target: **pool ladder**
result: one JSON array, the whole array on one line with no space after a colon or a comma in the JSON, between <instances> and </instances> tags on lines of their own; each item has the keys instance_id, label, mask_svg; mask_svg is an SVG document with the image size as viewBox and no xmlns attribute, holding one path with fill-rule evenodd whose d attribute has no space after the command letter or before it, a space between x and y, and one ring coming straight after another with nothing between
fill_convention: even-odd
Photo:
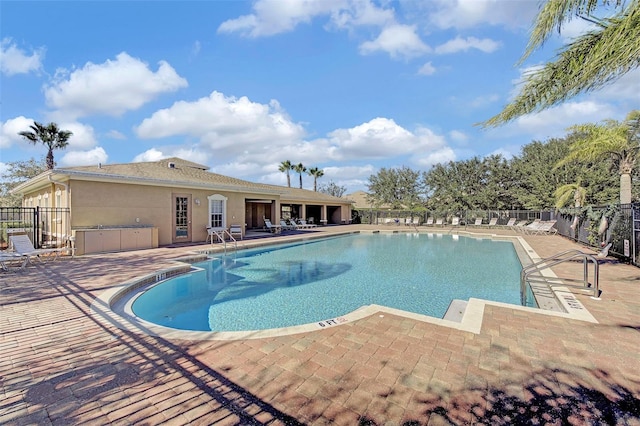
<instances>
[{"instance_id":1,"label":"pool ladder","mask_svg":"<svg viewBox=\"0 0 640 426\"><path fill-rule=\"evenodd\" d=\"M227 252L227 238L225 237L228 237L230 242L233 242L235 252L236 250L237 252L237 241L228 230L224 229L220 230L212 230L212 232L223 244L224 252L225 256ZM211 242L213 245L213 239L212 237Z\"/></svg>"},{"instance_id":2,"label":"pool ladder","mask_svg":"<svg viewBox=\"0 0 640 426\"><path fill-rule=\"evenodd\" d=\"M521 290L521 302L523 306L527 306L527 283L542 283L548 285L550 288L556 286L563 286L587 290L592 292L593 298L598 299L599 295L599 263L595 256L574 249L559 253L555 255L524 267L521 272L520 282ZM583 264L583 279L551 277L542 275L542 271L547 270L554 266L567 262L575 261L580 259ZM590 265L593 265L593 282L589 283L589 277Z\"/></svg>"}]
</instances>

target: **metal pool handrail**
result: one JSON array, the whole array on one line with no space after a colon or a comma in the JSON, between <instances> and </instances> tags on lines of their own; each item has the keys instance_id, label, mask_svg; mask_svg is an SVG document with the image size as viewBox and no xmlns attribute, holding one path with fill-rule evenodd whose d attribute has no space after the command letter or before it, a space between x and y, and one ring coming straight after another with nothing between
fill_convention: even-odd
<instances>
[{"instance_id":1,"label":"metal pool handrail","mask_svg":"<svg viewBox=\"0 0 640 426\"><path fill-rule=\"evenodd\" d=\"M598 298L599 294L599 264L595 256L575 249L562 252L529 265L522 268L520 281L521 291L521 302L524 307L527 303L527 299L526 282L534 282L545 283L551 287L559 285L593 291L593 298ZM541 275L532 275L541 272L559 264L574 260L577 258L582 259L583 265L583 279L567 278L545 277ZM593 264L593 284L589 283L589 263Z\"/></svg>"}]
</instances>

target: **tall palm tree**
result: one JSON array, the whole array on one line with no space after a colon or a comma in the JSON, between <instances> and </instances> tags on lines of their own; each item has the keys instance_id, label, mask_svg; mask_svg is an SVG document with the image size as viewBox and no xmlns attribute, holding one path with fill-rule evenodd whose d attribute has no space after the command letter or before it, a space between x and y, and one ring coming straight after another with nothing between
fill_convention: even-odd
<instances>
[{"instance_id":1,"label":"tall palm tree","mask_svg":"<svg viewBox=\"0 0 640 426\"><path fill-rule=\"evenodd\" d=\"M561 31L564 24L572 17L576 16L595 24L597 28L579 36L559 51L554 61L527 75L519 94L497 115L482 123L484 127L498 126L526 114L543 110L577 95L598 89L640 66L640 0L547 0L537 16L528 45L520 62L521 63L546 42L554 30ZM599 18L594 15L599 6L612 5L617 14L606 18Z\"/></svg>"},{"instance_id":2,"label":"tall palm tree","mask_svg":"<svg viewBox=\"0 0 640 426\"><path fill-rule=\"evenodd\" d=\"M287 179L287 183L288 187L291 187L290 172L291 169L292 171L293 166L291 162L288 160L284 160L279 166L279 171L282 172L286 173Z\"/></svg>"},{"instance_id":3,"label":"tall palm tree","mask_svg":"<svg viewBox=\"0 0 640 426\"><path fill-rule=\"evenodd\" d=\"M573 130L580 138L570 146L569 154L557 164L562 165L572 161L591 161L610 160L613 167L617 167L620 178L620 204L629 204L632 200L632 174L640 153L640 110L636 110L629 113L625 121L621 123L615 120L607 120L602 124L586 124L573 126L568 130Z\"/></svg>"},{"instance_id":4,"label":"tall palm tree","mask_svg":"<svg viewBox=\"0 0 640 426\"><path fill-rule=\"evenodd\" d=\"M40 142L48 147L48 153L46 157L46 161L47 169L52 170L55 165L53 151L55 149L64 149L68 144L68 139L74 134L70 131L59 129L56 123L51 122L47 126L35 121L30 127L33 131L24 131L17 133L35 145Z\"/></svg>"},{"instance_id":5,"label":"tall palm tree","mask_svg":"<svg viewBox=\"0 0 640 426\"><path fill-rule=\"evenodd\" d=\"M299 174L299 186L301 190L302 188L302 173L306 172L307 169L306 168L302 163L298 163L298 164L293 166L293 170L297 173Z\"/></svg>"},{"instance_id":6,"label":"tall palm tree","mask_svg":"<svg viewBox=\"0 0 640 426\"><path fill-rule=\"evenodd\" d=\"M307 171L309 175L310 175L314 177L314 191L318 192L317 191L317 179L323 176L324 175L324 171L316 167L312 167Z\"/></svg>"}]
</instances>

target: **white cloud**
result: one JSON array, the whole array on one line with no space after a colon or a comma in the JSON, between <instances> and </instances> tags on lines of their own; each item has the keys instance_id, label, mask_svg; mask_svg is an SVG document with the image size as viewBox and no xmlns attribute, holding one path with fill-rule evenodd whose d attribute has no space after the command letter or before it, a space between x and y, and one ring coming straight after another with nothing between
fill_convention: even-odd
<instances>
[{"instance_id":1,"label":"white cloud","mask_svg":"<svg viewBox=\"0 0 640 426\"><path fill-rule=\"evenodd\" d=\"M437 71L435 67L433 66L431 62L427 62L418 70L418 74L427 76L432 75Z\"/></svg>"},{"instance_id":2,"label":"white cloud","mask_svg":"<svg viewBox=\"0 0 640 426\"><path fill-rule=\"evenodd\" d=\"M392 57L405 57L409 58L413 57L420 56L431 51L430 47L424 43L416 33L416 27L407 25L396 24L384 28L375 40L365 42L361 44L359 49L361 54L369 54L381 51L388 53Z\"/></svg>"},{"instance_id":3,"label":"white cloud","mask_svg":"<svg viewBox=\"0 0 640 426\"><path fill-rule=\"evenodd\" d=\"M449 135L450 139L454 141L459 143L463 143L468 142L469 138L467 134L461 131L457 130L453 130L449 132Z\"/></svg>"},{"instance_id":4,"label":"white cloud","mask_svg":"<svg viewBox=\"0 0 640 426\"><path fill-rule=\"evenodd\" d=\"M332 9L331 20L332 25L338 28L345 29L352 29L361 26L374 26L381 27L395 23L395 11L392 9L385 9L376 5L370 1L350 1L341 8Z\"/></svg>"},{"instance_id":5,"label":"white cloud","mask_svg":"<svg viewBox=\"0 0 640 426\"><path fill-rule=\"evenodd\" d=\"M566 44L571 42L575 38L582 35L591 30L598 29L597 25L591 22L579 18L575 18L570 20L563 23L562 28L560 35L563 43Z\"/></svg>"},{"instance_id":6,"label":"white cloud","mask_svg":"<svg viewBox=\"0 0 640 426\"><path fill-rule=\"evenodd\" d=\"M90 150L82 151L76 150L65 153L61 159L55 161L62 166L74 166L93 165L101 163L106 163L108 159L108 155L102 147L96 147Z\"/></svg>"},{"instance_id":7,"label":"white cloud","mask_svg":"<svg viewBox=\"0 0 640 426\"><path fill-rule=\"evenodd\" d=\"M69 151L84 150L95 147L97 143L92 126L82 124L77 122L71 122L67 123L63 122L58 124L59 129L68 130L74 134L69 138L67 147L64 149ZM22 131L31 131L30 127L35 121L21 116L8 120L2 124L0 132L0 148L6 149L15 143L22 143L25 147L27 143L18 133ZM40 147L44 145L39 143L35 147Z\"/></svg>"},{"instance_id":8,"label":"white cloud","mask_svg":"<svg viewBox=\"0 0 640 426\"><path fill-rule=\"evenodd\" d=\"M124 140L128 138L121 132L117 130L113 129L106 134L106 137L111 139Z\"/></svg>"},{"instance_id":9,"label":"white cloud","mask_svg":"<svg viewBox=\"0 0 640 426\"><path fill-rule=\"evenodd\" d=\"M488 133L504 137L510 137L514 135L523 135L538 140L544 140L553 137L564 137L567 133L567 128L575 124L590 123L596 123L608 118L612 118L616 116L615 108L608 104L590 100L584 101L566 102L539 112L522 116L501 128L488 130Z\"/></svg>"},{"instance_id":10,"label":"white cloud","mask_svg":"<svg viewBox=\"0 0 640 426\"><path fill-rule=\"evenodd\" d=\"M257 0L252 7L252 13L225 21L218 28L218 33L238 33L243 36L255 38L275 35L291 31L301 24L309 24L314 19L320 17L326 17L330 20L328 26L339 29L346 29L350 30L362 26L376 26L380 27L395 22L395 13L393 9L386 9L368 0Z\"/></svg>"},{"instance_id":11,"label":"white cloud","mask_svg":"<svg viewBox=\"0 0 640 426\"><path fill-rule=\"evenodd\" d=\"M435 49L435 53L440 54L447 54L456 53L462 51L467 51L470 49L476 49L486 53L491 53L497 50L502 44L488 38L480 39L472 37L463 38L459 36L454 39L450 40L443 44L436 47Z\"/></svg>"},{"instance_id":12,"label":"white cloud","mask_svg":"<svg viewBox=\"0 0 640 426\"><path fill-rule=\"evenodd\" d=\"M488 154L488 156L495 155L500 155L506 159L508 160L519 154L521 150L521 146L508 146L510 147L505 147L499 148L495 150Z\"/></svg>"},{"instance_id":13,"label":"white cloud","mask_svg":"<svg viewBox=\"0 0 640 426\"><path fill-rule=\"evenodd\" d=\"M381 118L376 118L368 122L349 129L338 129L330 133L328 141L329 145L325 152L331 153L330 159L334 161L376 160L408 157L410 162L422 166L431 166L433 161L448 160L456 158L453 150L447 146L445 138L424 127L419 128L412 132L396 124L393 119Z\"/></svg>"},{"instance_id":14,"label":"white cloud","mask_svg":"<svg viewBox=\"0 0 640 426\"><path fill-rule=\"evenodd\" d=\"M309 1L289 0L258 0L252 5L253 13L223 22L218 28L218 33L232 33L237 32L246 37L258 37L275 35L293 30L296 26L302 23L309 23L315 16L328 15L333 11L348 6L346 1L307 0Z\"/></svg>"},{"instance_id":15,"label":"white cloud","mask_svg":"<svg viewBox=\"0 0 640 426\"><path fill-rule=\"evenodd\" d=\"M362 166L335 166L327 167L323 168L324 174L323 178L327 178L327 180L334 180L341 179L347 176L351 179L367 179L373 174L377 172L378 168L370 164Z\"/></svg>"},{"instance_id":16,"label":"white cloud","mask_svg":"<svg viewBox=\"0 0 640 426\"><path fill-rule=\"evenodd\" d=\"M593 96L599 99L614 101L629 101L631 105L629 109L633 108L637 109L640 104L640 68L636 68L636 69L627 73L618 79L605 86L597 92L593 92Z\"/></svg>"},{"instance_id":17,"label":"white cloud","mask_svg":"<svg viewBox=\"0 0 640 426\"><path fill-rule=\"evenodd\" d=\"M19 48L16 44L12 42L11 38L3 38L0 42L0 72L8 76L19 74L24 74L41 70L45 51L43 48L37 49L28 54L25 50Z\"/></svg>"},{"instance_id":18,"label":"white cloud","mask_svg":"<svg viewBox=\"0 0 640 426\"><path fill-rule=\"evenodd\" d=\"M451 161L455 161L456 157L455 153L452 148L446 147L441 148L443 149L436 150L432 152L427 153L421 156L416 159L416 164L423 167L428 168L441 163L447 163Z\"/></svg>"},{"instance_id":19,"label":"white cloud","mask_svg":"<svg viewBox=\"0 0 640 426\"><path fill-rule=\"evenodd\" d=\"M380 117L349 129L338 129L330 132L328 142L334 152L334 158L341 159L379 159L411 152L415 149L416 141L415 135L398 125L391 119Z\"/></svg>"},{"instance_id":20,"label":"white cloud","mask_svg":"<svg viewBox=\"0 0 640 426\"><path fill-rule=\"evenodd\" d=\"M94 130L92 126L83 124L78 122L70 122L66 123L62 122L57 126L61 129L72 131L73 135L69 139L68 149L73 150L84 150L95 147L97 143Z\"/></svg>"},{"instance_id":21,"label":"white cloud","mask_svg":"<svg viewBox=\"0 0 640 426\"><path fill-rule=\"evenodd\" d=\"M413 156L412 161L416 164L423 167L430 167L436 164L455 160L456 158L455 152L447 145L444 137L436 134L431 130L425 127L419 127L415 133L418 140L417 147Z\"/></svg>"},{"instance_id":22,"label":"white cloud","mask_svg":"<svg viewBox=\"0 0 640 426\"><path fill-rule=\"evenodd\" d=\"M171 107L157 111L150 117L145 119L135 130L138 137L146 139L176 136L190 136L198 140L200 150L205 153L214 153L217 158L224 161L241 156L262 155L269 153L275 156L281 154L284 149L300 142L305 133L304 129L300 124L294 123L275 100L268 105L252 102L246 97L226 97L221 93L215 91L208 97L204 97L192 102L181 101L174 103Z\"/></svg>"},{"instance_id":23,"label":"white cloud","mask_svg":"<svg viewBox=\"0 0 640 426\"><path fill-rule=\"evenodd\" d=\"M134 157L133 162L150 162L157 161L161 160L165 158L171 157L171 155L165 154L161 151L155 148L152 148Z\"/></svg>"},{"instance_id":24,"label":"white cloud","mask_svg":"<svg viewBox=\"0 0 640 426\"><path fill-rule=\"evenodd\" d=\"M108 60L100 65L89 62L82 68L70 72L66 70L59 70L54 83L45 87L45 97L48 105L56 109L68 119L74 119L83 116L101 114L115 116L120 115L127 111L135 110L163 93L173 92L181 88L187 87L187 81L178 75L174 69L166 61L160 61L157 72L152 71L146 63L123 52L117 55L115 60Z\"/></svg>"},{"instance_id":25,"label":"white cloud","mask_svg":"<svg viewBox=\"0 0 640 426\"><path fill-rule=\"evenodd\" d=\"M430 22L437 27L444 29L451 28L464 29L473 27L481 24L500 25L510 28L528 28L538 12L539 0L520 0L516 1L508 0L432 0L426 5L431 11L429 18Z\"/></svg>"},{"instance_id":26,"label":"white cloud","mask_svg":"<svg viewBox=\"0 0 640 426\"><path fill-rule=\"evenodd\" d=\"M18 133L22 131L31 131L29 126L33 125L34 121L35 120L21 116L6 120L1 124L0 131L0 149L6 149L12 146L14 143L21 142L27 143Z\"/></svg>"}]
</instances>

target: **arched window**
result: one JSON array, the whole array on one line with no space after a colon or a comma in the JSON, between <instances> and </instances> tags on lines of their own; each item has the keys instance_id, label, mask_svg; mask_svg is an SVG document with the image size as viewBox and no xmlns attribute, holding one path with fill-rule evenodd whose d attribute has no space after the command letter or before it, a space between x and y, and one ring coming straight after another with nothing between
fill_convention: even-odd
<instances>
[{"instance_id":1,"label":"arched window","mask_svg":"<svg viewBox=\"0 0 640 426\"><path fill-rule=\"evenodd\" d=\"M227 198L219 194L215 194L207 197L208 201L209 216L208 227L222 229L226 229L226 210Z\"/></svg>"}]
</instances>

